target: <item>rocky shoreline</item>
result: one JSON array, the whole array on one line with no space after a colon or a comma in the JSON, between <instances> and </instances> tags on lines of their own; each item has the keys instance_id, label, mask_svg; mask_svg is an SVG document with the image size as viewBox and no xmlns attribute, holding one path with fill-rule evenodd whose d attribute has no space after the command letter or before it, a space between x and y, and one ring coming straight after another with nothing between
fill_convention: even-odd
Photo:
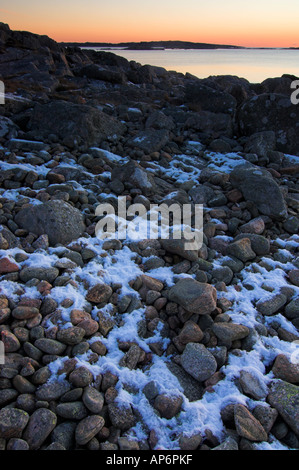
<instances>
[{"instance_id":1,"label":"rocky shoreline","mask_svg":"<svg viewBox=\"0 0 299 470\"><path fill-rule=\"evenodd\" d=\"M0 23L0 79L5 83L5 104L0 106L0 334L5 350L5 364L0 365L0 450L15 450L215 450L299 449L299 360L298 356L299 298L299 182L299 138L298 133L299 107L290 103L291 83L296 77L286 75L255 84L231 75L200 79L148 65L144 66L109 53L62 47L48 37L10 30L8 26ZM185 250L180 240L99 240L95 235L97 206L107 201L116 208L118 196L126 196L127 209L133 204L204 204L204 243L197 252Z\"/></svg>"}]
</instances>

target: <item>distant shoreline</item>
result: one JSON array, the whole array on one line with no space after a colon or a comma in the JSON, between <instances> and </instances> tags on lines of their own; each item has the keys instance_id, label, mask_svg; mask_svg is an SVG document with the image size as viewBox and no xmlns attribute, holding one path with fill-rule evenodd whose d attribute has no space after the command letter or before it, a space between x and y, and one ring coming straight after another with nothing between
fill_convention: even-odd
<instances>
[{"instance_id":1,"label":"distant shoreline","mask_svg":"<svg viewBox=\"0 0 299 470\"><path fill-rule=\"evenodd\" d=\"M60 44L65 47L95 48L109 49L114 50L114 49L121 50L148 50L152 51L159 50L175 49L190 50L211 50L226 49L230 50L237 49L237 50L244 49L255 50L253 49L264 50L271 50L275 49L290 50L299 50L299 47L248 47L232 45L227 45L203 43L179 41L151 41L147 42L137 42L115 43L89 42L61 42Z\"/></svg>"}]
</instances>

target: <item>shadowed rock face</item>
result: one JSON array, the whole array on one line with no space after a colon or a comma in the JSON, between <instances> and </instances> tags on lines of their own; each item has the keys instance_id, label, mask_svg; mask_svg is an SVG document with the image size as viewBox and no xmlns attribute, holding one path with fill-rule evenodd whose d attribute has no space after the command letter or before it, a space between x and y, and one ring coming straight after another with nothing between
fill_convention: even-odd
<instances>
[{"instance_id":1,"label":"shadowed rock face","mask_svg":"<svg viewBox=\"0 0 299 470\"><path fill-rule=\"evenodd\" d=\"M288 96L276 93L265 93L244 102L240 110L238 119L239 121L239 127L242 134L249 136L257 132L268 131L274 131L276 138L276 145L278 150L292 154L298 154L299 141L297 124L299 120L299 107L291 103L291 88Z\"/></svg>"},{"instance_id":2,"label":"shadowed rock face","mask_svg":"<svg viewBox=\"0 0 299 470\"><path fill-rule=\"evenodd\" d=\"M49 242L52 246L58 243L66 244L80 236L83 232L85 228L84 219L81 212L64 201L55 200L33 207L23 208L16 216L16 222L20 227L37 234L35 235L48 234Z\"/></svg>"},{"instance_id":3,"label":"shadowed rock face","mask_svg":"<svg viewBox=\"0 0 299 470\"><path fill-rule=\"evenodd\" d=\"M261 213L275 219L283 219L287 217L287 211L285 201L278 185L267 171L259 168L250 168L238 167L231 173L230 180L234 187L238 189L242 192L245 199L253 202Z\"/></svg>"},{"instance_id":4,"label":"shadowed rock face","mask_svg":"<svg viewBox=\"0 0 299 470\"><path fill-rule=\"evenodd\" d=\"M82 144L86 147L98 144L104 139L110 136L123 134L125 130L125 126L121 123L113 118L93 107L60 101L55 101L42 105L37 103L34 108L28 125L28 129L34 132L38 137L46 140L49 134L55 134L64 142L74 147Z\"/></svg>"}]
</instances>

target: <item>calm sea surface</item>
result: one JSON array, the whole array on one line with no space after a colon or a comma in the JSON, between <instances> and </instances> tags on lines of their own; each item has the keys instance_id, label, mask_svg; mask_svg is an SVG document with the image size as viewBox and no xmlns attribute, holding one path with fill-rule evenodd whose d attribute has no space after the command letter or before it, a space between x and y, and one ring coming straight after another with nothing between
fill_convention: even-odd
<instances>
[{"instance_id":1,"label":"calm sea surface","mask_svg":"<svg viewBox=\"0 0 299 470\"><path fill-rule=\"evenodd\" d=\"M213 50L175 50L133 51L113 49L111 51L129 60L133 60L142 64L161 66L168 70L172 70L184 73L188 72L200 78L205 78L211 75L234 75L245 78L253 83L257 83L271 77L280 77L283 73L299 76L299 50L289 50L275 49L261 50L257 49L227 50L223 49Z\"/></svg>"}]
</instances>

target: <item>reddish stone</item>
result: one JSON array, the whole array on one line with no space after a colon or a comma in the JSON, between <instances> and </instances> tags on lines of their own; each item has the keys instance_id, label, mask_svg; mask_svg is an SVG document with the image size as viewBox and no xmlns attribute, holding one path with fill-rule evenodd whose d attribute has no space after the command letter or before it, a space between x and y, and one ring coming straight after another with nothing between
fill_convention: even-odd
<instances>
[{"instance_id":1,"label":"reddish stone","mask_svg":"<svg viewBox=\"0 0 299 470\"><path fill-rule=\"evenodd\" d=\"M234 203L240 202L243 198L242 192L237 189L234 189L230 191L226 194L227 199L231 202L235 202Z\"/></svg>"},{"instance_id":2,"label":"reddish stone","mask_svg":"<svg viewBox=\"0 0 299 470\"><path fill-rule=\"evenodd\" d=\"M0 261L0 274L12 273L13 272L18 272L20 268L19 267L18 265L7 258L2 258Z\"/></svg>"},{"instance_id":3,"label":"reddish stone","mask_svg":"<svg viewBox=\"0 0 299 470\"><path fill-rule=\"evenodd\" d=\"M51 184L58 184L63 183L65 182L65 178L64 175L58 173L50 172L47 175L47 179L50 183Z\"/></svg>"},{"instance_id":4,"label":"reddish stone","mask_svg":"<svg viewBox=\"0 0 299 470\"><path fill-rule=\"evenodd\" d=\"M70 315L71 321L74 326L79 325L77 324L83 321L83 320L91 318L89 313L85 312L84 310L74 309L73 308Z\"/></svg>"}]
</instances>

